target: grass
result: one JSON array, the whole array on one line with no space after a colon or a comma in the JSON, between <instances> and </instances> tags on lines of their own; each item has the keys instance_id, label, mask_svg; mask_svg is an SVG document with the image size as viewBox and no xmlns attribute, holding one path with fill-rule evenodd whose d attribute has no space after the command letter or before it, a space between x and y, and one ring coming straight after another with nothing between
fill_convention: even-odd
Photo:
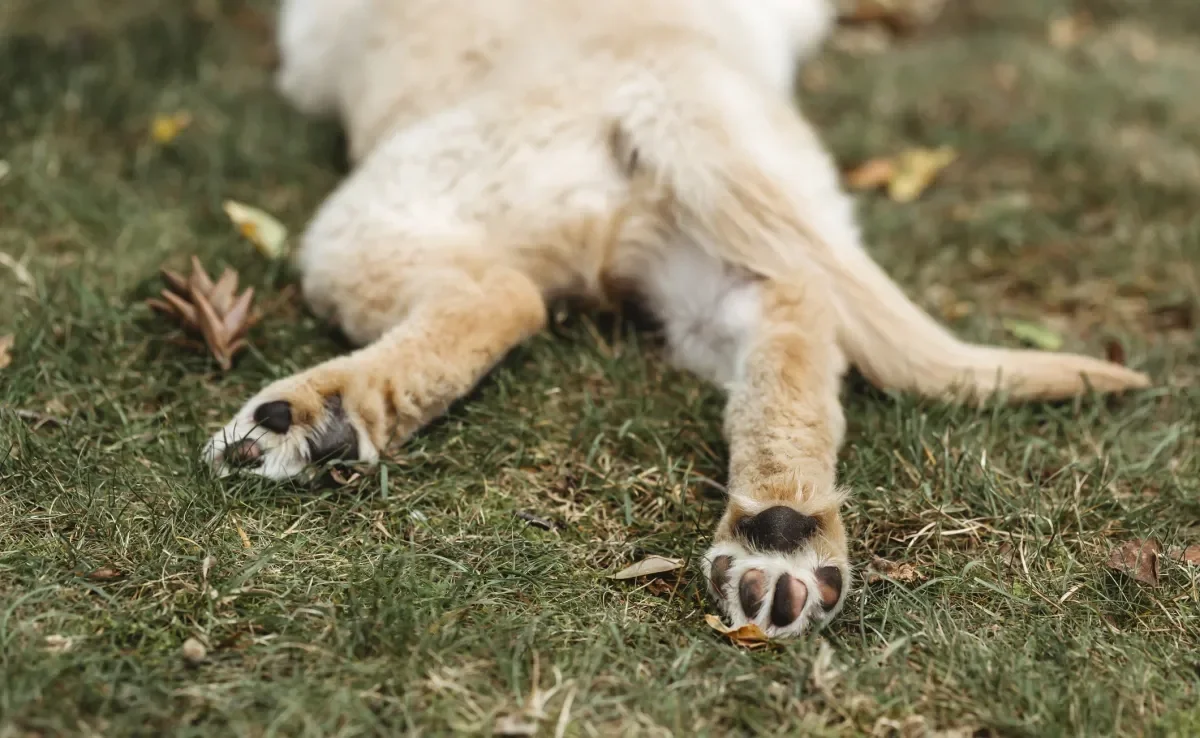
<instances>
[{"instance_id":1,"label":"grass","mask_svg":"<svg viewBox=\"0 0 1200 738\"><path fill-rule=\"evenodd\" d=\"M720 396L664 364L652 336L591 315L565 317L502 365L477 392L385 466L344 487L299 488L212 480L196 461L200 442L261 384L344 350L294 299L270 314L232 373L172 344L173 330L142 307L162 262L181 267L193 251L213 266L232 265L270 301L290 282L233 234L219 206L228 197L269 208L296 232L340 176L338 131L293 114L269 89L269 34L237 3L130 0L105 4L10 0L0 14L0 250L27 269L29 284L0 265L0 334L16 334L11 363L0 376L0 735L337 735L487 733L508 717L572 735L1200 735L1200 569L1162 561L1160 587L1146 586L1106 569L1109 548L1129 538L1156 537L1166 546L1200 543L1199 346L1200 48L1186 30L1200 22L1194 1L962 0L932 27L878 55L831 50L803 75L804 103L845 165L917 145L954 144L962 156L917 204L900 205L867 193L860 207L875 254L921 303L973 339L1012 343L1001 322L1011 317L1051 325L1072 349L1101 354L1115 342L1158 386L1128 398L975 410L880 394L853 379L845 391L849 428L840 474L854 494L846 514L859 570L877 556L916 567L921 578L859 583L838 623L816 637L751 654L722 643L702 622L710 610L693 567L667 587L612 582L605 575L647 553L696 557L721 509ZM146 135L153 115L187 110L193 125L165 148ZM1067 48L1048 43L1049 20L1082 10L1092 22ZM207 645L205 663L189 666L180 649L189 636ZM525 523L517 511L553 521L550 532Z\"/></svg>"}]
</instances>

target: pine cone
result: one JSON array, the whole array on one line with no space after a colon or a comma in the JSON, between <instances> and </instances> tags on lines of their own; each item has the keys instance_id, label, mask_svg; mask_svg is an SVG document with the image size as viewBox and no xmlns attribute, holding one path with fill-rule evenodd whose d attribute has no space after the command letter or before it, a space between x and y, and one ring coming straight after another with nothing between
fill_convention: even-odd
<instances>
[{"instance_id":1,"label":"pine cone","mask_svg":"<svg viewBox=\"0 0 1200 738\"><path fill-rule=\"evenodd\" d=\"M246 345L245 337L249 329L258 322L261 316L259 312L251 309L254 293L252 287L237 295L238 273L227 267L216 282L211 279L196 256L191 258L192 272L187 278L167 268L160 271L174 291L164 289L161 293L163 300L151 298L145 302L152 309L175 318L187 329L199 334L222 369L227 372L232 366L233 356Z\"/></svg>"}]
</instances>

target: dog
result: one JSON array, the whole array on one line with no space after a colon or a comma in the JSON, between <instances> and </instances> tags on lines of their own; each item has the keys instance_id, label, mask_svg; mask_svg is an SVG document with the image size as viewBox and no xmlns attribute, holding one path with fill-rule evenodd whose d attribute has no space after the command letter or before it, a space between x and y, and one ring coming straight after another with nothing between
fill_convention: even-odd
<instances>
[{"instance_id":1,"label":"dog","mask_svg":"<svg viewBox=\"0 0 1200 738\"><path fill-rule=\"evenodd\" d=\"M279 17L279 90L300 112L338 118L346 132L352 171L312 217L298 249L297 264L306 301L361 348L263 388L205 446L204 458L223 475L241 467L274 480L290 478L331 457L375 463L388 443L403 441L469 391L510 349L544 329L549 301L567 297L635 300L661 321L671 360L727 390L724 434L729 446L728 501L702 565L710 594L733 627L755 622L772 638L796 636L835 617L845 600L851 576L835 466L845 427L838 391L850 365L879 387L956 401L1051 399L1149 386L1145 374L1085 356L972 345L956 338L915 305L864 251L852 200L841 188L836 165L792 99L796 67L820 48L836 17L827 0L285 0Z\"/></svg>"}]
</instances>

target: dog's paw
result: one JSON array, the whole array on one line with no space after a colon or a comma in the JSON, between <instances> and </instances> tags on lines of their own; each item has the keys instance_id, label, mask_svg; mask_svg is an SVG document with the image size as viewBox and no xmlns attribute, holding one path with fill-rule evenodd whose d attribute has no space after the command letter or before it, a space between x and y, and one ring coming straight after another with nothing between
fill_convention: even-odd
<instances>
[{"instance_id":1,"label":"dog's paw","mask_svg":"<svg viewBox=\"0 0 1200 738\"><path fill-rule=\"evenodd\" d=\"M733 527L731 536L714 544L704 557L703 565L710 593L733 628L755 623L771 638L793 637L832 619L842 607L849 584L849 567L844 559L822 551L824 546L814 545L820 533L818 521L789 507L774 506L742 519Z\"/></svg>"},{"instance_id":2,"label":"dog's paw","mask_svg":"<svg viewBox=\"0 0 1200 738\"><path fill-rule=\"evenodd\" d=\"M314 382L309 378L298 377L275 383L251 399L222 430L213 435L204 448L203 458L221 477L240 469L275 480L297 477L312 465L334 460L372 463L378 460L378 450L371 441L361 417L347 401L337 381Z\"/></svg>"}]
</instances>

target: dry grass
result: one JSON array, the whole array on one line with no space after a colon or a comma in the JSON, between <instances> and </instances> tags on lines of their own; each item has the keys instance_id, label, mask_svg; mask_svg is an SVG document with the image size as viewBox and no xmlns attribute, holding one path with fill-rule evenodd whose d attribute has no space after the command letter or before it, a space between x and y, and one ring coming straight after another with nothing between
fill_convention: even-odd
<instances>
[{"instance_id":1,"label":"dry grass","mask_svg":"<svg viewBox=\"0 0 1200 738\"><path fill-rule=\"evenodd\" d=\"M933 27L877 56L830 52L805 74L804 102L846 165L915 145L955 144L962 157L918 204L901 205L864 195L861 209L877 257L926 305L973 339L1007 341L1001 320L1018 316L1055 326L1070 348L1101 354L1114 341L1161 386L1132 398L974 411L882 395L853 380L846 391L850 430L840 473L855 495L847 513L856 563L878 556L916 568L918 577L860 585L837 624L818 637L752 655L734 650L704 629L705 603L694 568L667 587L614 583L603 576L645 553L694 558L721 508L720 396L663 364L653 338L624 322L573 316L513 355L474 396L412 442L401 457L344 489L213 481L196 462L199 443L261 383L334 354L342 347L293 301L268 318L231 374L170 344L171 330L140 306L164 261L179 267L193 251L213 266L232 264L269 299L290 282L233 235L219 207L227 196L268 207L297 231L339 175L337 130L296 116L269 91L269 40L238 4L121 0L98 23L64 5L10 0L0 25L0 250L29 271L29 285L0 263L0 334L16 333L13 361L0 378L0 735L325 735L487 733L507 718L574 735L925 735L1193 735L1200 732L1200 570L1164 561L1159 588L1138 584L1105 568L1109 547L1126 538L1156 536L1166 545L1200 542L1198 194L1200 46L1184 30L1200 20L1191 2L958 2ZM145 131L156 112L189 111L195 123L169 147L154 146ZM1082 10L1092 18L1078 42L1062 49L1048 42L1050 19ZM189 666L180 649L189 636L206 644L206 661ZM525 523L519 510L553 522L550 532Z\"/></svg>"}]
</instances>

